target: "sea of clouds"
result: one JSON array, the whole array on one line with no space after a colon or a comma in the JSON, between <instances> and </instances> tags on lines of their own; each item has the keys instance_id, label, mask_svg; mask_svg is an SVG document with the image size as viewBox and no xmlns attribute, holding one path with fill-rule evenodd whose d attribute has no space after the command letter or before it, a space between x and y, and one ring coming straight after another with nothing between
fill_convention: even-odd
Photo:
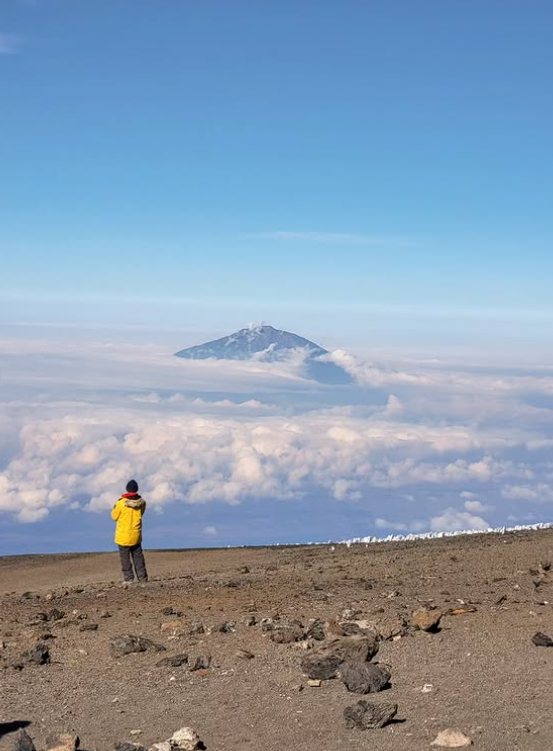
<instances>
[{"instance_id":1,"label":"sea of clouds","mask_svg":"<svg viewBox=\"0 0 553 751\"><path fill-rule=\"evenodd\" d=\"M300 355L285 363L188 361L175 358L166 347L4 339L0 341L0 542L4 552L55 549L99 549L109 547L108 512L129 478L135 476L148 503L152 547L324 540L374 535L440 532L549 521L553 502L553 368L433 359L375 363L336 350L330 357L355 377L354 386L323 386L305 379Z\"/></svg>"}]
</instances>

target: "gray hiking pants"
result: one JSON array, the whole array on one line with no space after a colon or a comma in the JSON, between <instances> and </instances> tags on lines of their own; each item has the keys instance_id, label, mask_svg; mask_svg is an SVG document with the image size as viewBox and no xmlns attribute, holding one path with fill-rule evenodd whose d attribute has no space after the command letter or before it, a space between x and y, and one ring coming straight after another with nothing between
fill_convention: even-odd
<instances>
[{"instance_id":1,"label":"gray hiking pants","mask_svg":"<svg viewBox=\"0 0 553 751\"><path fill-rule=\"evenodd\" d=\"M118 545L119 549L122 571L124 580L131 583L134 579L133 563L136 572L136 576L139 581L144 582L148 581L146 566L142 547L139 543L133 546L124 546Z\"/></svg>"}]
</instances>

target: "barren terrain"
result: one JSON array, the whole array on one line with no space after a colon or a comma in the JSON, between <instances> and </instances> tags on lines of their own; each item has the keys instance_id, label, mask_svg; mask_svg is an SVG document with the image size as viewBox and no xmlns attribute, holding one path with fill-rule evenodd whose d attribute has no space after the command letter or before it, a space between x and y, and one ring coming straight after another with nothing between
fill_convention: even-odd
<instances>
[{"instance_id":1,"label":"barren terrain","mask_svg":"<svg viewBox=\"0 0 553 751\"><path fill-rule=\"evenodd\" d=\"M415 751L428 748L441 729L456 728L471 738L475 749L486 751L550 751L553 747L553 648L535 646L531 638L539 631L553 636L553 530L496 535L481 535L395 544L155 552L147 552L150 584L122 588L117 554L34 556L0 559L0 750L13 748L16 726L25 724L38 749L48 747L47 736L64 730L79 734L84 750L111 751L117 742L129 741L149 747L185 725L195 728L209 751L335 751L342 749L381 751ZM335 637L343 629L347 633L379 633L379 651L374 660L390 669L390 686L380 693L364 696L349 692L339 675L316 686L309 685L300 663ZM345 726L344 709L364 699L398 704L395 721L383 728L365 731ZM121 635L143 636L166 648L114 657L110 641ZM421 608L443 614L437 632L415 629L411 613ZM36 644L47 646L51 662L39 665L28 658ZM189 658L179 667L157 665L162 659L185 653ZM318 640L308 630L314 619L322 621Z\"/></svg>"}]
</instances>

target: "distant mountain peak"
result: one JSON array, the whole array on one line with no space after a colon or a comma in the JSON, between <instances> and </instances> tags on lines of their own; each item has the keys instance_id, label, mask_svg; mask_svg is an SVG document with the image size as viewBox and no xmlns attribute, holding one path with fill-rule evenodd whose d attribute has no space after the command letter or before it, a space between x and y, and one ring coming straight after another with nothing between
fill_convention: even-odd
<instances>
[{"instance_id":1,"label":"distant mountain peak","mask_svg":"<svg viewBox=\"0 0 553 751\"><path fill-rule=\"evenodd\" d=\"M331 362L318 359L329 354L328 350L313 342L296 334L260 322L250 323L247 327L219 339L186 348L177 352L175 356L186 359L248 360L254 357L268 362L287 360L297 350L303 351L308 377L323 383L348 383L352 380L343 369Z\"/></svg>"}]
</instances>

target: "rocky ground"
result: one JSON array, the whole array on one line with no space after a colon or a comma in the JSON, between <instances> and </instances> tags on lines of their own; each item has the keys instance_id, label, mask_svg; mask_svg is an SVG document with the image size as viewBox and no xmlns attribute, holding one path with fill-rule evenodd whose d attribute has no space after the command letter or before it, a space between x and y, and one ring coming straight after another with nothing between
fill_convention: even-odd
<instances>
[{"instance_id":1,"label":"rocky ground","mask_svg":"<svg viewBox=\"0 0 553 751\"><path fill-rule=\"evenodd\" d=\"M118 559L114 554L0 558L0 751L26 746L18 728L25 727L36 749L75 748L74 736L79 734L83 750L112 751L118 743L136 744L120 748L199 748L221 751L332 751L341 750L408 751L467 743L483 751L549 751L553 746L553 651L546 637L553 636L553 530L504 535L483 535L395 544L147 553L151 582L145 586L119 587ZM199 734L184 734L170 743L162 743L185 725Z\"/></svg>"}]
</instances>

